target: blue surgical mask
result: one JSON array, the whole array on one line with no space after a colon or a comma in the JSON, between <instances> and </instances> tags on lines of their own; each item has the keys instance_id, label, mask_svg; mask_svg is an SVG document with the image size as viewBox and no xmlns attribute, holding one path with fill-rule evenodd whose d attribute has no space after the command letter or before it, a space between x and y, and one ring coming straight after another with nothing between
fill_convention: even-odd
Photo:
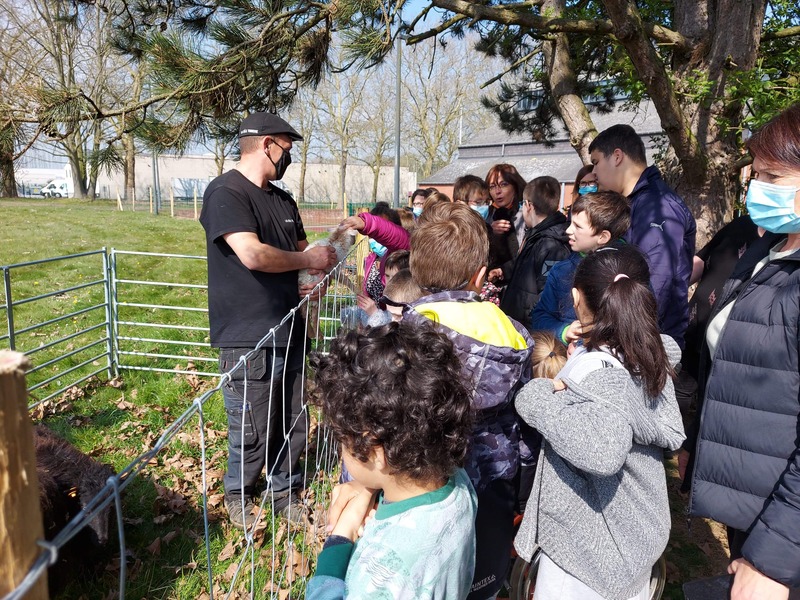
<instances>
[{"instance_id":1,"label":"blue surgical mask","mask_svg":"<svg viewBox=\"0 0 800 600\"><path fill-rule=\"evenodd\" d=\"M780 185L763 182L751 179L746 196L746 203L749 215L755 224L772 233L800 233L800 216L795 211L795 196L800 187Z\"/></svg>"},{"instance_id":2,"label":"blue surgical mask","mask_svg":"<svg viewBox=\"0 0 800 600\"><path fill-rule=\"evenodd\" d=\"M488 217L489 211L489 206L487 205L483 205L481 206L471 206L471 208L477 212L484 220Z\"/></svg>"},{"instance_id":3,"label":"blue surgical mask","mask_svg":"<svg viewBox=\"0 0 800 600\"><path fill-rule=\"evenodd\" d=\"M578 194L582 196L590 193L594 193L598 191L598 185L596 184L587 185L579 186L578 190Z\"/></svg>"},{"instance_id":4,"label":"blue surgical mask","mask_svg":"<svg viewBox=\"0 0 800 600\"><path fill-rule=\"evenodd\" d=\"M384 256L387 250L387 248L376 241L370 238L369 243L370 250L376 254L380 258Z\"/></svg>"},{"instance_id":5,"label":"blue surgical mask","mask_svg":"<svg viewBox=\"0 0 800 600\"><path fill-rule=\"evenodd\" d=\"M412 210L413 215L418 218L422 213L423 211L423 207L413 207Z\"/></svg>"}]
</instances>

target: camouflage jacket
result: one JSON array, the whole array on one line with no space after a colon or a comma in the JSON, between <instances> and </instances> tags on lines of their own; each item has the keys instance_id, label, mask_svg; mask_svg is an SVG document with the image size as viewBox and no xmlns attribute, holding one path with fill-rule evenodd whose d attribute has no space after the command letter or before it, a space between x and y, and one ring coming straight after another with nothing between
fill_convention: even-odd
<instances>
[{"instance_id":1,"label":"camouflage jacket","mask_svg":"<svg viewBox=\"0 0 800 600\"><path fill-rule=\"evenodd\" d=\"M521 325L508 317L494 304L482 301L474 292L446 291L427 296L411 304L404 312L404 320L428 319L436 323L439 329L449 337L462 360L464 376L472 383L475 425L465 468L477 491L481 491L494 479L511 479L515 476L519 462L519 434L512 400L517 390L530 379L530 355L533 343L526 329Z\"/></svg>"}]
</instances>

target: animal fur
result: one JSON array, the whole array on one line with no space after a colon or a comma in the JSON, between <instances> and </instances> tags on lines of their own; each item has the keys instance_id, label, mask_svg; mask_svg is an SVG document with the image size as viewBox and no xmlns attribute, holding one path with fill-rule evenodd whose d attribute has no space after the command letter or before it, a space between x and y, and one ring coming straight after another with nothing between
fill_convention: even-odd
<instances>
[{"instance_id":1,"label":"animal fur","mask_svg":"<svg viewBox=\"0 0 800 600\"><path fill-rule=\"evenodd\" d=\"M331 234L327 240L320 240L309 244L306 250L318 246L333 246L336 252L337 264L341 262L347 255L354 242L355 236L355 232L345 228L336 228ZM324 274L311 274L308 269L300 269L298 279L300 285L315 285L324 278Z\"/></svg>"},{"instance_id":2,"label":"animal fur","mask_svg":"<svg viewBox=\"0 0 800 600\"><path fill-rule=\"evenodd\" d=\"M116 473L110 466L100 463L83 453L45 427L40 425L34 429L34 443L36 454L37 473L40 487L40 503L46 540L51 540L106 486L107 480ZM49 574L51 593L63 587L67 579L83 566L93 565L100 552L107 545L111 520L114 513L114 503L106 507L85 527L60 550L58 562L51 567Z\"/></svg>"}]
</instances>

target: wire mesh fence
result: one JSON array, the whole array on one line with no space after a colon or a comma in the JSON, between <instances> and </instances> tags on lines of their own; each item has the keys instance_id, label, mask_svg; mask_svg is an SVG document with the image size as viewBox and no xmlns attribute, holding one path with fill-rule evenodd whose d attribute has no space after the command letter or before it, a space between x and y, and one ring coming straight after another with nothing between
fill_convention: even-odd
<instances>
[{"instance_id":1,"label":"wire mesh fence","mask_svg":"<svg viewBox=\"0 0 800 600\"><path fill-rule=\"evenodd\" d=\"M367 201L346 202L342 204L335 202L299 202L298 206L305 229L310 232L315 231L323 231L333 228L345 218L363 211L369 211L375 204ZM128 211L158 213L159 215L185 219L198 219L202 210L203 201L201 193L198 197L193 196L162 198L158 205L149 198L133 200L118 200L117 206L119 210Z\"/></svg>"},{"instance_id":2,"label":"wire mesh fence","mask_svg":"<svg viewBox=\"0 0 800 600\"><path fill-rule=\"evenodd\" d=\"M219 375L202 394L196 396L182 414L165 428L149 447L117 473L52 540L39 542L43 549L20 585L2 600L21 598L56 560L67 543L98 519L112 519L119 543L118 590L107 597L125 598L129 571L128 532L123 492L154 464L164 460L166 451L189 438L198 450L195 464L183 468L199 470L199 480L192 484L202 516L202 558L192 562L195 569L206 573L202 587L177 597L234 598L244 597L301 598L324 535L324 509L338 468L338 452L309 401L305 356L311 351L324 351L341 326L343 309L354 306L355 274L361 243L319 284L327 293L314 303L307 296L259 341L258 345L239 356L231 367L218 374L209 362L208 373ZM146 335L140 332L152 330L185 333L187 337L207 335L193 328L160 328L165 325L157 316L149 321L120 316L127 310L189 314L199 322L206 317L201 311L168 311L175 299L136 303L124 288L156 290L163 296L176 294L182 308L193 308L204 291L204 285L126 278L124 261L177 260L202 263L201 258L112 251L111 265L104 263L109 300L108 337L123 348L137 344L158 347L187 340ZM220 551L220 525L210 515L218 510L224 494L221 473L226 456L240 457L228 463L226 485L236 486L230 474L245 471L245 458L253 460L253 447L247 435L245 418L235 421L241 429L229 431L224 452L211 453L221 445L219 437L207 422L209 403L225 397L226 412L244 414L252 410L258 394L271 409L266 429L270 437L257 458L267 467L247 492L257 498L243 535L228 536ZM109 355L136 361L172 361L198 357L161 352L109 349ZM290 482L295 502L291 504L293 513L279 510L287 497L276 483L280 479ZM298 368L278 367L280 355L298 354ZM189 352L211 353L206 340L186 346ZM290 344L284 348L275 343L288 330ZM143 370L141 364L119 364L120 369ZM6 296L6 312L13 312L13 298ZM289 398L280 398L279 389L292 388ZM176 371L155 365L150 371ZM290 377L297 377L297 385L289 385ZM274 367L265 374L265 361ZM14 335L11 327L6 340Z\"/></svg>"}]
</instances>

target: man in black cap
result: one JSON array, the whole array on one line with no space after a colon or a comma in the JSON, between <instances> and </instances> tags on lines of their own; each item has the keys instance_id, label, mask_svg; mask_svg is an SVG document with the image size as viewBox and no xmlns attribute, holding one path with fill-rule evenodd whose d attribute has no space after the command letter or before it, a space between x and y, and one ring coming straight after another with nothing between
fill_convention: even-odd
<instances>
[{"instance_id":1,"label":"man in black cap","mask_svg":"<svg viewBox=\"0 0 800 600\"><path fill-rule=\"evenodd\" d=\"M239 132L241 159L236 168L214 179L205 191L200 219L207 237L209 315L211 346L220 348L220 372L227 372L294 308L311 289L298 287L298 270L304 268L328 271L337 261L333 247L316 247L303 252L308 244L298 208L291 196L271 183L282 178L291 161L292 143L303 139L285 120L271 113L253 113L242 121ZM228 420L228 465L224 480L226 508L232 525L243 529L253 524L255 485L266 465L268 486L274 495L274 510L292 519L300 516L292 491L301 481L296 465L305 447L307 427L302 408L302 368L304 360L304 324L301 315L276 330L273 338L248 361L246 367L237 369L222 391Z\"/></svg>"}]
</instances>

